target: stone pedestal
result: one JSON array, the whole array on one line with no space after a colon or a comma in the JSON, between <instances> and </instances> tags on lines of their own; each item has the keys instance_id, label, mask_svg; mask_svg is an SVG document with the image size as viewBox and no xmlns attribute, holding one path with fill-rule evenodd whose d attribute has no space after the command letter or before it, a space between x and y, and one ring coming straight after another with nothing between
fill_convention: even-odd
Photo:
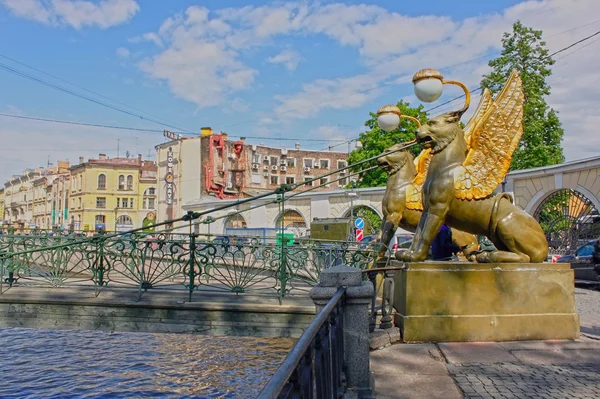
<instances>
[{"instance_id":1,"label":"stone pedestal","mask_svg":"<svg viewBox=\"0 0 600 399\"><path fill-rule=\"evenodd\" d=\"M397 310L396 323L401 330L404 342L425 342L496 341L561 339L577 339L579 335L579 317L575 310L574 287L574 276L569 264L477 264L465 262L423 262L406 264L406 270L396 272L394 304Z\"/></svg>"}]
</instances>

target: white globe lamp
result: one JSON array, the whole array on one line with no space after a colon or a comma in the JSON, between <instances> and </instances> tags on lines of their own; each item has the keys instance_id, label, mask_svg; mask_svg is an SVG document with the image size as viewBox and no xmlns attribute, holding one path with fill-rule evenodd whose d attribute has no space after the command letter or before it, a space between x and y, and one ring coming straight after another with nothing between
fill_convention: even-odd
<instances>
[{"instance_id":1,"label":"white globe lamp","mask_svg":"<svg viewBox=\"0 0 600 399\"><path fill-rule=\"evenodd\" d=\"M401 113L399 108L394 105L385 105L378 110L377 115L377 121L380 128L385 131L389 132L394 130L398 128L400 121L400 117Z\"/></svg>"},{"instance_id":2,"label":"white globe lamp","mask_svg":"<svg viewBox=\"0 0 600 399\"><path fill-rule=\"evenodd\" d=\"M414 92L418 99L423 102L430 103L436 101L441 95L443 91L443 77L440 72L434 69L422 69L415 74L413 78L414 88Z\"/></svg>"}]
</instances>

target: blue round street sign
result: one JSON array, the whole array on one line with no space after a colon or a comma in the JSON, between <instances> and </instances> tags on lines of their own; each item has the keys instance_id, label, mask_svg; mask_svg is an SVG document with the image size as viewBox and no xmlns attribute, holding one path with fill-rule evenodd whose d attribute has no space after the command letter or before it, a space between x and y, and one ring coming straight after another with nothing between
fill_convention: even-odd
<instances>
[{"instance_id":1,"label":"blue round street sign","mask_svg":"<svg viewBox=\"0 0 600 399\"><path fill-rule=\"evenodd\" d=\"M363 219L361 218L356 218L355 222L355 226L357 229L361 229L363 228L365 224Z\"/></svg>"}]
</instances>

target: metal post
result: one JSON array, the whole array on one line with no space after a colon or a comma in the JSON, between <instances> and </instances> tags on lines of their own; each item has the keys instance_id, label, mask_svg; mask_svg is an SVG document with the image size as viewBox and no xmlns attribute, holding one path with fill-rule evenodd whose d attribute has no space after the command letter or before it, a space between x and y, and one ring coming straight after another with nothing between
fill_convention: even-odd
<instances>
[{"instance_id":1,"label":"metal post","mask_svg":"<svg viewBox=\"0 0 600 399\"><path fill-rule=\"evenodd\" d=\"M349 266L341 265L322 270L320 277L320 283L310 291L310 296L316 306L317 312L320 312L323 308L336 293L340 287L347 287L343 309L343 349L344 357L343 361L346 378L346 391L354 394L359 398L374 398L374 388L369 363L369 309L372 300L374 289L371 282L362 281L362 275L360 270Z\"/></svg>"},{"instance_id":2,"label":"metal post","mask_svg":"<svg viewBox=\"0 0 600 399\"><path fill-rule=\"evenodd\" d=\"M195 260L196 240L197 234L193 233L189 233L190 241L190 252L188 268L189 287L188 285L189 294L188 301L191 302L192 300L192 294L195 287L195 267L196 263Z\"/></svg>"}]
</instances>

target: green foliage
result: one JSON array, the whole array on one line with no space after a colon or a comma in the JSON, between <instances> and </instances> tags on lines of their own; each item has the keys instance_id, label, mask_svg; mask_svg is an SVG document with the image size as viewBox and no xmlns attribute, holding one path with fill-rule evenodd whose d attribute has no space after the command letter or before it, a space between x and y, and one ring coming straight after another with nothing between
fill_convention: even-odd
<instances>
[{"instance_id":1,"label":"green foliage","mask_svg":"<svg viewBox=\"0 0 600 399\"><path fill-rule=\"evenodd\" d=\"M386 149L397 143L414 140L417 128L415 123L405 118L401 118L399 128L391 132L387 132L379 128L377 121L377 115L374 113L370 113L371 117L364 125L371 129L361 134L359 140L363 147L352 151L349 155L348 160L349 164L355 163L381 154ZM387 174L378 168L362 174L353 187L368 187L385 186L387 182ZM410 104L401 100L397 105L403 114L415 117L423 123L427 120L427 115L422 104L417 107L410 107ZM374 160L372 163L364 164L360 165L352 171L355 172L377 164ZM420 148L414 146L409 150L416 156L420 152Z\"/></svg>"},{"instance_id":2,"label":"green foliage","mask_svg":"<svg viewBox=\"0 0 600 399\"><path fill-rule=\"evenodd\" d=\"M518 21L513 26L513 32L504 34L502 39L503 49L499 57L489 62L489 66L493 68L492 72L485 76L481 82L481 87L490 89L493 95L500 91L513 69L517 69L522 79L525 97L523 125L524 129L521 141L512 158L511 170L525 169L561 163L564 159L561 143L564 132L556 112L547 105L544 97L550 94L550 87L545 81L551 74L550 66L555 63L550 56L545 43L542 39L542 31L530 29Z\"/></svg>"}]
</instances>

